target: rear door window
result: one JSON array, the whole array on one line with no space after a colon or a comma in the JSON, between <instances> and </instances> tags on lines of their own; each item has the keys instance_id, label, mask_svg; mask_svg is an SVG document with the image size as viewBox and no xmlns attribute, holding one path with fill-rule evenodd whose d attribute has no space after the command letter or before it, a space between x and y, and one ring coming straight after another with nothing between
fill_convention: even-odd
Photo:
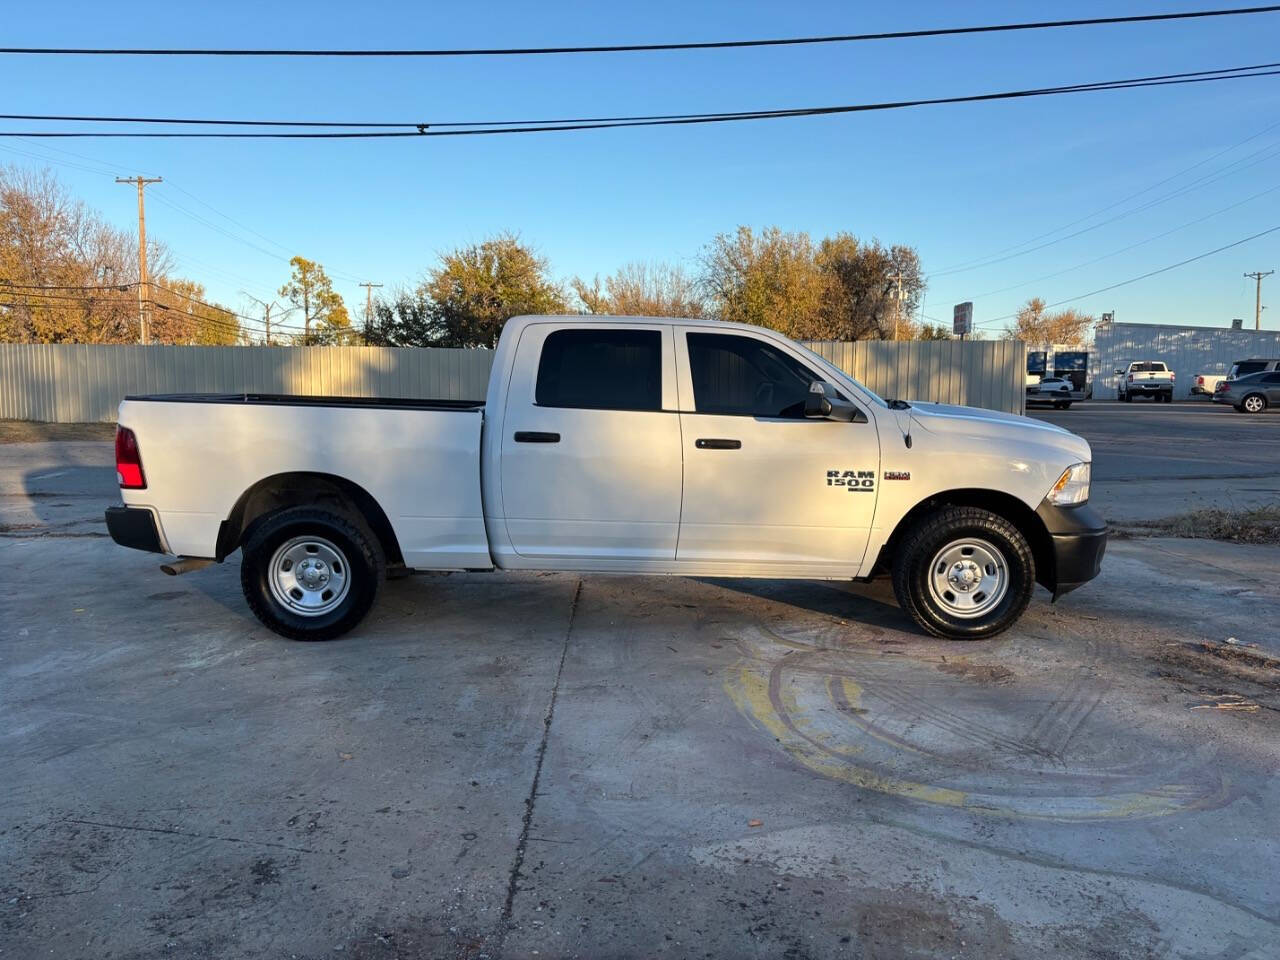
<instances>
[{"instance_id":1,"label":"rear door window","mask_svg":"<svg viewBox=\"0 0 1280 960\"><path fill-rule=\"evenodd\" d=\"M661 332L656 330L566 329L553 332L544 341L537 374L535 401L538 406L569 408L644 411L661 411Z\"/></svg>"}]
</instances>

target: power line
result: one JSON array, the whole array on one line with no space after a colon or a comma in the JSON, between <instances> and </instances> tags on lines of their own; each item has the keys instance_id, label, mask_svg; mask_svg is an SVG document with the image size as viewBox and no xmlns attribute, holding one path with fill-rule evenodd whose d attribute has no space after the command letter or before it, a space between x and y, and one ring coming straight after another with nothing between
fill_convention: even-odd
<instances>
[{"instance_id":1,"label":"power line","mask_svg":"<svg viewBox=\"0 0 1280 960\"><path fill-rule=\"evenodd\" d=\"M82 291L95 290L109 290L127 293L130 288L136 286L136 282L129 282L114 284L98 284L94 285L76 284L23 284L5 280L0 280L0 287L27 290L78 290Z\"/></svg>"},{"instance_id":2,"label":"power line","mask_svg":"<svg viewBox=\"0 0 1280 960\"><path fill-rule=\"evenodd\" d=\"M1066 298L1046 305L1046 309L1063 305L1126 286L1175 269L1276 232L1280 230L1280 225L1271 228L1241 239L1144 274L1081 294ZM1016 318L1016 313L983 321L979 325L988 325Z\"/></svg>"},{"instance_id":3,"label":"power line","mask_svg":"<svg viewBox=\"0 0 1280 960\"><path fill-rule=\"evenodd\" d=\"M1143 239L1107 253L1041 277L967 297L966 300L976 300L1043 282L1103 261L1165 237L1273 193L1280 189L1280 184L1207 214L1155 235Z\"/></svg>"},{"instance_id":4,"label":"power line","mask_svg":"<svg viewBox=\"0 0 1280 960\"><path fill-rule=\"evenodd\" d=\"M1089 220L1094 217L1120 206L1203 166L1270 132L1280 126L1278 121L1220 151L1152 184L1081 217L1039 235L993 252L987 255L958 263L935 273L935 277L942 272L957 272L972 265L979 265L983 261L1034 243Z\"/></svg>"},{"instance_id":5,"label":"power line","mask_svg":"<svg viewBox=\"0 0 1280 960\"><path fill-rule=\"evenodd\" d=\"M649 121L684 121L767 118L879 109L997 98L1162 84L1166 81L1228 79L1236 75L1272 75L1245 72L1280 69L1278 62L1155 75L1117 80L1091 81L1059 86L962 97L852 105L690 113L581 117L550 119L470 121L363 121L252 119L57 114L0 114L0 120L30 120L44 122L74 122L124 124L268 127L293 128L402 129L417 132L456 128L524 127L528 126L633 123Z\"/></svg>"},{"instance_id":6,"label":"power line","mask_svg":"<svg viewBox=\"0 0 1280 960\"><path fill-rule=\"evenodd\" d=\"M1121 212L1091 225L1062 236L1011 253L962 266L934 272L928 275L930 279L988 267L1027 255L1085 234L1189 193L1200 187L1217 181L1280 155L1280 150L1269 145L1230 164L1214 173L1207 174L1176 189L1136 207ZM1250 159L1253 163L1244 163Z\"/></svg>"},{"instance_id":7,"label":"power line","mask_svg":"<svg viewBox=\"0 0 1280 960\"><path fill-rule=\"evenodd\" d=\"M1279 63L1114 81L1105 81L971 95L833 106L733 112L540 121L509 121L503 126L485 126L483 122L449 123L399 123L400 127L414 126L414 130L348 130L317 132L290 132L84 131L0 131L0 137L65 138L127 138L230 139L375 139L425 137L448 137L680 125L821 116L911 108L925 106L1007 100L1073 93L1095 92L1279 75ZM340 123L301 121L236 121L191 119L171 122L260 126L265 125L302 126L310 124L339 127ZM163 118L154 118L154 122L165 123Z\"/></svg>"},{"instance_id":8,"label":"power line","mask_svg":"<svg viewBox=\"0 0 1280 960\"><path fill-rule=\"evenodd\" d=\"M868 33L742 40L500 48L372 49L228 48L95 48L73 47L2 47L0 54L63 55L251 57L474 57L620 53L793 46L905 39L1141 23L1165 22L1280 12L1280 5L1261 6L1114 17L1009 23Z\"/></svg>"}]
</instances>

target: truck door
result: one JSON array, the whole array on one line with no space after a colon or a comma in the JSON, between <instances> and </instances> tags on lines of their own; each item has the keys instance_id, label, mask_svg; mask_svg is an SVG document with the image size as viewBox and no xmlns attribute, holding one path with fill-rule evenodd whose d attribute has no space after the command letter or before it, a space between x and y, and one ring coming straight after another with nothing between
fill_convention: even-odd
<instances>
[{"instance_id":1,"label":"truck door","mask_svg":"<svg viewBox=\"0 0 1280 960\"><path fill-rule=\"evenodd\" d=\"M644 323L572 324L535 322L524 329L516 352L506 403L501 450L501 498L510 547L521 557L635 562L674 561L681 503L681 447L675 385L673 335L670 326Z\"/></svg>"},{"instance_id":2,"label":"truck door","mask_svg":"<svg viewBox=\"0 0 1280 960\"><path fill-rule=\"evenodd\" d=\"M855 575L863 559L879 488L879 442L874 421L846 423L804 418L804 401L811 383L824 377L776 341L741 332L721 333L704 328L676 328L684 458L684 495L677 560L721 563L745 570L767 564L782 573L829 573L834 576Z\"/></svg>"}]
</instances>

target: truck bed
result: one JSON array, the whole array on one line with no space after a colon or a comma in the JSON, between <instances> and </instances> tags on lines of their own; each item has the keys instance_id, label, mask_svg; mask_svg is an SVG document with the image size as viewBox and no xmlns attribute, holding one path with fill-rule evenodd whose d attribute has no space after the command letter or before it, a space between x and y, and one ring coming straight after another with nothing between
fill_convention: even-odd
<instances>
[{"instance_id":1,"label":"truck bed","mask_svg":"<svg viewBox=\"0 0 1280 960\"><path fill-rule=\"evenodd\" d=\"M486 567L491 564L484 524L480 483L480 448L485 406L481 402L423 399L192 393L130 396L120 406L119 423L137 435L147 487L121 491L125 504L153 509L166 552L195 557L216 557L220 526L257 485L292 475L304 477L339 478L365 492L383 511L396 536L407 567L447 569Z\"/></svg>"}]
</instances>

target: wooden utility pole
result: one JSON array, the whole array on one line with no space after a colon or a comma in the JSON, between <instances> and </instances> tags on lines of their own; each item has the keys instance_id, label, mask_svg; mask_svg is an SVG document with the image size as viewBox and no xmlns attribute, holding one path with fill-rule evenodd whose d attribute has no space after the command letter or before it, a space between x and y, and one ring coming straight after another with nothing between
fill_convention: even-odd
<instances>
[{"instance_id":1,"label":"wooden utility pole","mask_svg":"<svg viewBox=\"0 0 1280 960\"><path fill-rule=\"evenodd\" d=\"M162 178L146 178L138 176L134 178L116 178L116 183L136 184L138 209L139 255L139 284L138 289L140 332L139 342L146 345L149 341L148 314L149 298L146 247L144 188L150 184L162 182Z\"/></svg>"},{"instance_id":2,"label":"wooden utility pole","mask_svg":"<svg viewBox=\"0 0 1280 960\"><path fill-rule=\"evenodd\" d=\"M899 271L891 278L895 284L894 319L894 339L896 342L899 338L899 323L901 312L901 304L903 300L902 282L903 278L901 272Z\"/></svg>"},{"instance_id":3,"label":"wooden utility pole","mask_svg":"<svg viewBox=\"0 0 1280 960\"><path fill-rule=\"evenodd\" d=\"M366 320L365 329L367 332L370 328L372 317L372 288L381 288L384 284L364 282L357 285L366 288Z\"/></svg>"},{"instance_id":4,"label":"wooden utility pole","mask_svg":"<svg viewBox=\"0 0 1280 960\"><path fill-rule=\"evenodd\" d=\"M1260 330L1260 320L1262 307L1261 302L1261 285L1262 279L1275 273L1275 270L1260 272L1245 273L1243 277L1256 279L1255 321L1255 330Z\"/></svg>"}]
</instances>

